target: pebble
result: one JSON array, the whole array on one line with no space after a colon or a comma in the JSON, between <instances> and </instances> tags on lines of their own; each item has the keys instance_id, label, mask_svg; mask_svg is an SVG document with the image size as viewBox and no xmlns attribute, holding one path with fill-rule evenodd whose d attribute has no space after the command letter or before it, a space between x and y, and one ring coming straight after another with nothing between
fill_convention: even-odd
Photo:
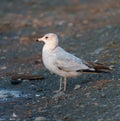
<instances>
[{"instance_id":1,"label":"pebble","mask_svg":"<svg viewBox=\"0 0 120 121\"><path fill-rule=\"evenodd\" d=\"M80 85L78 83L76 86L75 84L74 90L76 90L80 88Z\"/></svg>"},{"instance_id":2,"label":"pebble","mask_svg":"<svg viewBox=\"0 0 120 121\"><path fill-rule=\"evenodd\" d=\"M53 106L53 108L59 108L63 106L61 105L57 105Z\"/></svg>"},{"instance_id":3,"label":"pebble","mask_svg":"<svg viewBox=\"0 0 120 121\"><path fill-rule=\"evenodd\" d=\"M7 58L4 56L3 55L0 59L3 60L5 60Z\"/></svg>"},{"instance_id":4,"label":"pebble","mask_svg":"<svg viewBox=\"0 0 120 121\"><path fill-rule=\"evenodd\" d=\"M62 119L58 119L55 121L64 121Z\"/></svg>"},{"instance_id":5,"label":"pebble","mask_svg":"<svg viewBox=\"0 0 120 121\"><path fill-rule=\"evenodd\" d=\"M43 109L45 110L41 110L38 112L45 113L49 110Z\"/></svg>"},{"instance_id":6,"label":"pebble","mask_svg":"<svg viewBox=\"0 0 120 121\"><path fill-rule=\"evenodd\" d=\"M65 93L61 91L61 92L58 93L53 96L54 99L56 99L65 95Z\"/></svg>"},{"instance_id":7,"label":"pebble","mask_svg":"<svg viewBox=\"0 0 120 121\"><path fill-rule=\"evenodd\" d=\"M13 112L12 117L16 117L18 116L14 113Z\"/></svg>"},{"instance_id":8,"label":"pebble","mask_svg":"<svg viewBox=\"0 0 120 121\"><path fill-rule=\"evenodd\" d=\"M72 27L73 25L73 23L71 22L67 24L69 25L67 26Z\"/></svg>"},{"instance_id":9,"label":"pebble","mask_svg":"<svg viewBox=\"0 0 120 121\"><path fill-rule=\"evenodd\" d=\"M17 79L19 80L11 80L11 82L10 80L11 84L15 85L19 84L23 82L21 79Z\"/></svg>"},{"instance_id":10,"label":"pebble","mask_svg":"<svg viewBox=\"0 0 120 121\"><path fill-rule=\"evenodd\" d=\"M71 114L67 114L64 116L64 120L67 121L74 121L73 116Z\"/></svg>"},{"instance_id":11,"label":"pebble","mask_svg":"<svg viewBox=\"0 0 120 121\"><path fill-rule=\"evenodd\" d=\"M93 55L96 54L97 55L98 54L106 48L100 47L102 48L97 48L94 52L90 53Z\"/></svg>"},{"instance_id":12,"label":"pebble","mask_svg":"<svg viewBox=\"0 0 120 121\"><path fill-rule=\"evenodd\" d=\"M88 20L83 20L83 24L88 24Z\"/></svg>"},{"instance_id":13,"label":"pebble","mask_svg":"<svg viewBox=\"0 0 120 121\"><path fill-rule=\"evenodd\" d=\"M41 117L36 117L34 121L46 121L48 120L44 117L40 116Z\"/></svg>"},{"instance_id":14,"label":"pebble","mask_svg":"<svg viewBox=\"0 0 120 121\"><path fill-rule=\"evenodd\" d=\"M105 98L105 94L103 92L101 95L101 98Z\"/></svg>"},{"instance_id":15,"label":"pebble","mask_svg":"<svg viewBox=\"0 0 120 121\"><path fill-rule=\"evenodd\" d=\"M4 66L0 68L2 69L0 70L3 70L8 69L6 68L8 67Z\"/></svg>"},{"instance_id":16,"label":"pebble","mask_svg":"<svg viewBox=\"0 0 120 121\"><path fill-rule=\"evenodd\" d=\"M41 96L41 94L37 94L34 96L39 97Z\"/></svg>"},{"instance_id":17,"label":"pebble","mask_svg":"<svg viewBox=\"0 0 120 121\"><path fill-rule=\"evenodd\" d=\"M103 121L103 119L99 119L96 121Z\"/></svg>"},{"instance_id":18,"label":"pebble","mask_svg":"<svg viewBox=\"0 0 120 121\"><path fill-rule=\"evenodd\" d=\"M61 26L66 23L65 22L64 20L60 20L62 21L58 21L54 24Z\"/></svg>"}]
</instances>

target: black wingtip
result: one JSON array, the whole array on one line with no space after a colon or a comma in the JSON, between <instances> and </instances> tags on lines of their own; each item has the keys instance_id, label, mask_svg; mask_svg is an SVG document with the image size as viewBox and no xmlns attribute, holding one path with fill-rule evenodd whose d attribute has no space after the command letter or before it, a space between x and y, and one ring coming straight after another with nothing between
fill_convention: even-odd
<instances>
[{"instance_id":1,"label":"black wingtip","mask_svg":"<svg viewBox=\"0 0 120 121\"><path fill-rule=\"evenodd\" d=\"M84 70L78 70L75 72L88 73L112 73L112 70L110 69L98 69L92 70L86 69Z\"/></svg>"}]
</instances>

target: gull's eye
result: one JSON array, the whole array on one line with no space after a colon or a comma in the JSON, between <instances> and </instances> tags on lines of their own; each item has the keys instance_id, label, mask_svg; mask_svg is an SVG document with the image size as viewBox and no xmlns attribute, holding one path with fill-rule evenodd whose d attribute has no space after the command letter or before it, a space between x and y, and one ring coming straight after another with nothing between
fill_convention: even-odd
<instances>
[{"instance_id":1,"label":"gull's eye","mask_svg":"<svg viewBox=\"0 0 120 121\"><path fill-rule=\"evenodd\" d=\"M46 36L45 39L48 39L48 36Z\"/></svg>"}]
</instances>

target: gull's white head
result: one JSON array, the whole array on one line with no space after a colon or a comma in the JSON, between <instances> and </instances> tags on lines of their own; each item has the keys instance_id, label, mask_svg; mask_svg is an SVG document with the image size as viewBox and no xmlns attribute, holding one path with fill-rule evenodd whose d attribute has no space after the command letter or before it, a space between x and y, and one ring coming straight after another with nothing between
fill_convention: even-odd
<instances>
[{"instance_id":1,"label":"gull's white head","mask_svg":"<svg viewBox=\"0 0 120 121\"><path fill-rule=\"evenodd\" d=\"M41 42L45 42L44 43L49 45L50 47L50 45L53 46L57 46L58 44L58 36L56 34L52 33L49 33L45 35L41 38L39 38L35 41Z\"/></svg>"}]
</instances>

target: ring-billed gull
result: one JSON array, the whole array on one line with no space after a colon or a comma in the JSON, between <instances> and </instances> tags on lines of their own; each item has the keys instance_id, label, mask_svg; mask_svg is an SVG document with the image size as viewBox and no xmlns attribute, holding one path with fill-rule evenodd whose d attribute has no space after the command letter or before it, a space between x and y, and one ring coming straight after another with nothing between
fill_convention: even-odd
<instances>
[{"instance_id":1,"label":"ring-billed gull","mask_svg":"<svg viewBox=\"0 0 120 121\"><path fill-rule=\"evenodd\" d=\"M76 77L83 73L95 73L110 72L111 70L110 68L103 65L104 64L88 62L84 61L77 57L67 52L58 45L59 42L58 37L56 34L52 33L49 33L45 35L41 38L39 38L35 41L41 41L45 43L42 50L42 59L44 64L47 69L53 73L54 73L60 76L60 86L58 92L62 90L62 79L64 78L64 88L63 90L66 91L66 81L67 77Z\"/></svg>"}]
</instances>

